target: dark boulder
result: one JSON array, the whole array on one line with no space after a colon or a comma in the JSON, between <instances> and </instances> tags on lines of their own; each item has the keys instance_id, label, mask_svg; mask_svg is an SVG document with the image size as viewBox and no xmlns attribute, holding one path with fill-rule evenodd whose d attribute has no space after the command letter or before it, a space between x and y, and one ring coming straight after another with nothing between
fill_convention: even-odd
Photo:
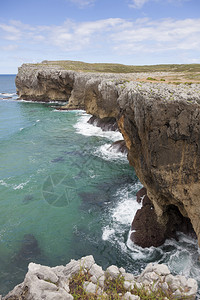
<instances>
[{"instance_id":1,"label":"dark boulder","mask_svg":"<svg viewBox=\"0 0 200 300\"><path fill-rule=\"evenodd\" d=\"M113 143L112 144L110 148L116 150L118 152L120 152L124 154L128 154L128 149L124 140L121 140L117 141Z\"/></svg>"},{"instance_id":2,"label":"dark boulder","mask_svg":"<svg viewBox=\"0 0 200 300\"><path fill-rule=\"evenodd\" d=\"M94 116L92 116L88 121L88 123L101 128L104 131L118 131L118 125L115 118L113 117L106 117L101 119L101 118Z\"/></svg>"},{"instance_id":3,"label":"dark boulder","mask_svg":"<svg viewBox=\"0 0 200 300\"><path fill-rule=\"evenodd\" d=\"M153 206L151 201L150 200L146 194L143 200L143 207L137 211L137 212L132 223L131 230L135 230L132 232L130 237L133 242L138 245L144 248L145 247L149 247L153 246L157 247L163 244L165 240L165 233L162 227L157 221L157 217Z\"/></svg>"}]
</instances>

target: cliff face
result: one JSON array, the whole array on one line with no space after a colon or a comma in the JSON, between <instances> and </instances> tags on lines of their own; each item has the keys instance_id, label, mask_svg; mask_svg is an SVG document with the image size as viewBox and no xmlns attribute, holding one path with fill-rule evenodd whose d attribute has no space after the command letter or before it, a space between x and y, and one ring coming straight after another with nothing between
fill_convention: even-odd
<instances>
[{"instance_id":1,"label":"cliff face","mask_svg":"<svg viewBox=\"0 0 200 300\"><path fill-rule=\"evenodd\" d=\"M158 224L166 233L170 222L179 214L190 220L197 235L200 246L200 202L199 198L200 186L200 104L200 85L194 84L190 86L186 85L173 86L162 83L140 83L129 80L135 75L121 75L81 73L71 71L49 70L34 70L26 65L20 68L16 81L19 97L26 99L40 99L69 100L67 108L84 108L86 112L101 118L108 117L115 117L126 142L129 151L128 158L130 163L134 168L139 179L147 189L147 194L153 205L152 207L156 214ZM174 221L174 231L178 226Z\"/></svg>"}]
</instances>

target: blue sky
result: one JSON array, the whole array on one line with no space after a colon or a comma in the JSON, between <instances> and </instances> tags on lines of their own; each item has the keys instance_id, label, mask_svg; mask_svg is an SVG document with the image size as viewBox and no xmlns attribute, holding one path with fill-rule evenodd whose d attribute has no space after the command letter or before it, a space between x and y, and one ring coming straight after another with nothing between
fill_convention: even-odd
<instances>
[{"instance_id":1,"label":"blue sky","mask_svg":"<svg viewBox=\"0 0 200 300\"><path fill-rule=\"evenodd\" d=\"M0 74L17 73L17 68L23 63L29 62L34 63L44 60L78 60L88 62L108 62L135 65L179 63L200 63L200 0L33 0L1 0L0 5Z\"/></svg>"}]
</instances>

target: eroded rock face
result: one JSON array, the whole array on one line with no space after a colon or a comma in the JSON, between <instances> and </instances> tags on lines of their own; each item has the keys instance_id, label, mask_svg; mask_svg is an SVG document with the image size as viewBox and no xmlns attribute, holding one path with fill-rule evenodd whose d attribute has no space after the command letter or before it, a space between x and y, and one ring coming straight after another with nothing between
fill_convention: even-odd
<instances>
[{"instance_id":1,"label":"eroded rock face","mask_svg":"<svg viewBox=\"0 0 200 300\"><path fill-rule=\"evenodd\" d=\"M40 99L44 100L49 97L56 99L61 98L70 100L65 108L84 108L86 112L100 118L111 117L117 120L119 129L123 135L128 151L128 158L142 184L147 188L148 197L152 202L158 224L166 231L169 224L172 205L174 213L178 220L179 214L190 220L195 231L200 245L200 208L199 201L200 183L200 173L200 84L174 86L161 83L140 83L129 80L135 75L84 73L63 70L37 69L29 68L25 65L20 68L16 81L19 97L26 99ZM54 91L59 91L55 98Z\"/></svg>"},{"instance_id":2,"label":"eroded rock face","mask_svg":"<svg viewBox=\"0 0 200 300\"><path fill-rule=\"evenodd\" d=\"M51 101L63 101L65 102L69 100L73 88L74 78L74 71L62 71L56 66L52 68L46 67L37 68L37 66L28 64L24 64L23 66L18 69L18 73L16 77L16 82L17 92L20 98L20 99L36 101L42 101L46 102Z\"/></svg>"},{"instance_id":3,"label":"eroded rock face","mask_svg":"<svg viewBox=\"0 0 200 300\"><path fill-rule=\"evenodd\" d=\"M200 188L199 179L200 174L199 170L200 156L200 117L199 94L195 91L188 88L188 93L181 95L182 89L177 87L177 97L171 100L166 97L164 91L157 92L151 95L145 90L138 90L133 86L128 88L121 94L118 100L121 110L121 115L119 119L120 128L129 146L129 152L128 157L131 164L134 168L138 177L147 189L148 195L154 206L158 222L162 226L167 230L170 216L169 211L169 206L174 205L183 216L190 219L200 243L200 219L199 192Z\"/></svg>"}]
</instances>

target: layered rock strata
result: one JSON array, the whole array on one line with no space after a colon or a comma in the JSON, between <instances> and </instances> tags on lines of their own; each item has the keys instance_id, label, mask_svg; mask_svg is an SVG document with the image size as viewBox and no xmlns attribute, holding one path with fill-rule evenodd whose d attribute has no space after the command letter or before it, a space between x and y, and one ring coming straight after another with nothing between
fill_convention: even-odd
<instances>
[{"instance_id":1,"label":"layered rock strata","mask_svg":"<svg viewBox=\"0 0 200 300\"><path fill-rule=\"evenodd\" d=\"M132 81L143 75L131 74L111 74L83 73L35 66L23 65L19 70L16 82L18 93L21 98L44 100L48 99L68 101L66 108L83 108L89 113L99 118L115 118L128 148L128 158L130 163L134 168L139 179L147 190L148 197L151 201L155 219L163 233L166 237L171 214L175 220L181 215L191 223L197 235L200 246L200 207L199 203L200 179L200 84L185 85L181 84L177 86L163 83L143 83Z\"/></svg>"},{"instance_id":2,"label":"layered rock strata","mask_svg":"<svg viewBox=\"0 0 200 300\"><path fill-rule=\"evenodd\" d=\"M93 256L86 256L77 261L76 260L72 260L65 266L48 267L33 263L30 263L28 267L28 271L23 282L17 286L6 296L0 299L5 300L23 299L28 300L37 300L41 299L54 300L73 300L74 298L72 294L72 278L77 274L87 274L81 284L82 284L81 288L88 297L96 296L96 299L103 299L111 299L108 295L109 286L107 286L107 281L119 281L123 283L122 291L118 295L118 299L126 300L127 299L140 300L140 298L137 294L138 290L144 289L149 293L158 291L162 291L164 299L172 299L173 296L176 299L195 299L197 291L197 281L191 278L188 279L181 275L173 276L166 265L162 264L154 264L150 263L138 277L126 272L124 268L119 268L113 265L108 267L105 272L95 262Z\"/></svg>"}]
</instances>

